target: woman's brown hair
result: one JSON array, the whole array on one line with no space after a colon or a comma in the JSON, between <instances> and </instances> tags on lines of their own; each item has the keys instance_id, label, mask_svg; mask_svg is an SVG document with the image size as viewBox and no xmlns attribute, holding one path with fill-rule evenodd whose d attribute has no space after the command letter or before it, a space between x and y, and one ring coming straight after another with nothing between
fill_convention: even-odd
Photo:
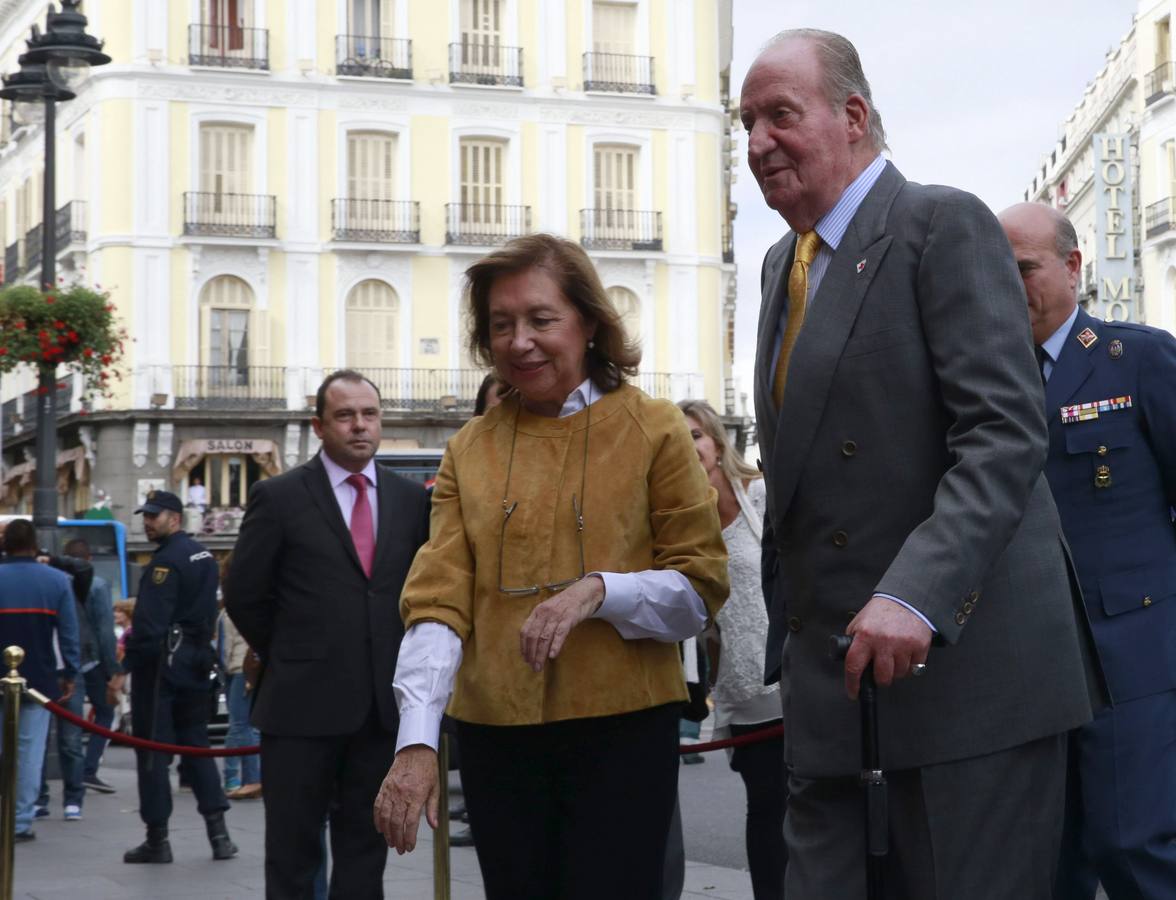
<instances>
[{"instance_id":1,"label":"woman's brown hair","mask_svg":"<svg viewBox=\"0 0 1176 900\"><path fill-rule=\"evenodd\" d=\"M494 366L490 348L489 295L493 283L501 277L540 268L554 280L565 298L574 306L585 321L597 325L592 346L585 355L589 378L604 391L614 390L629 377L636 376L641 357L640 343L627 336L619 313L609 298L589 257L579 245L547 233L538 233L514 239L475 263L466 270L468 307L470 315L468 347L472 356L483 365Z\"/></svg>"}]
</instances>

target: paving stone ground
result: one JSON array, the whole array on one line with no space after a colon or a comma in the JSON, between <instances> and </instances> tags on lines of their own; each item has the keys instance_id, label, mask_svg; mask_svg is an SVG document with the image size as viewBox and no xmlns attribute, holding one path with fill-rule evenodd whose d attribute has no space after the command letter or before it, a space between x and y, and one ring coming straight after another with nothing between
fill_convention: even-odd
<instances>
[{"instance_id":1,"label":"paving stone ground","mask_svg":"<svg viewBox=\"0 0 1176 900\"><path fill-rule=\"evenodd\" d=\"M226 817L231 835L241 849L238 858L214 863L192 794L177 793L169 832L176 862L166 866L132 866L122 863L122 852L143 840L143 829L138 816L132 751L113 747L106 754L101 775L119 790L111 796L88 792L81 822L65 822L62 818L59 782L52 782L52 816L35 822L36 841L15 847L15 897L24 900L230 900L263 897L263 809L260 801L237 801ZM390 855L385 875L385 889L388 900L431 900L433 896L433 832L425 827L416 851L402 856ZM688 861L684 900L752 900L748 872ZM453 848L451 852L451 900L482 900L484 894L473 848Z\"/></svg>"}]
</instances>

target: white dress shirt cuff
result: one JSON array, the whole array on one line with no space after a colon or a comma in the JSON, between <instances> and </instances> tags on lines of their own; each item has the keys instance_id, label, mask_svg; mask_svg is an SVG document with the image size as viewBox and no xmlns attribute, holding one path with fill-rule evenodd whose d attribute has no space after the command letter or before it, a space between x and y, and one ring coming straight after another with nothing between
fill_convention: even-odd
<instances>
[{"instance_id":1,"label":"white dress shirt cuff","mask_svg":"<svg viewBox=\"0 0 1176 900\"><path fill-rule=\"evenodd\" d=\"M704 628L708 617L704 603L685 575L675 570L647 570L634 573L592 572L603 580L605 585L605 598L593 617L607 621L627 640L647 638L665 642L677 642L696 635Z\"/></svg>"},{"instance_id":2,"label":"white dress shirt cuff","mask_svg":"<svg viewBox=\"0 0 1176 900\"><path fill-rule=\"evenodd\" d=\"M456 672L462 660L462 643L456 633L447 626L436 622L422 622L411 627L403 639L399 653L393 686L400 717L396 753L406 746L421 744L437 749L440 723L453 688Z\"/></svg>"},{"instance_id":3,"label":"white dress shirt cuff","mask_svg":"<svg viewBox=\"0 0 1176 900\"><path fill-rule=\"evenodd\" d=\"M914 614L934 633L938 633L936 628L925 615L913 606L899 598L885 593L876 593L875 596L882 597L898 604Z\"/></svg>"}]
</instances>

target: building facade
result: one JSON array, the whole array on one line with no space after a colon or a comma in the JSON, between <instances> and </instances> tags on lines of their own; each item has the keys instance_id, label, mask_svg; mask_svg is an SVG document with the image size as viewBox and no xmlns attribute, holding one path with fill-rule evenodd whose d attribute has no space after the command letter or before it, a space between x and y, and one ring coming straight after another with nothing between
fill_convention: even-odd
<instances>
[{"instance_id":1,"label":"building facade","mask_svg":"<svg viewBox=\"0 0 1176 900\"><path fill-rule=\"evenodd\" d=\"M1141 322L1176 332L1176 60L1172 40L1172 25L1176 12L1176 0L1141 0L1130 30L1107 55L1105 65L1088 85L1080 102L1061 127L1058 142L1043 159L1023 199L1048 203L1065 212L1077 229L1084 263L1080 289L1083 305L1094 315Z\"/></svg>"},{"instance_id":2,"label":"building facade","mask_svg":"<svg viewBox=\"0 0 1176 900\"><path fill-rule=\"evenodd\" d=\"M718 409L734 414L731 362L734 309L728 84L731 43L731 0L85 0L82 10L112 58L56 114L58 273L108 289L133 338L114 398L83 411L68 377L60 383L59 481L65 514L88 508L100 494L130 527L136 500L154 486L185 493L198 476L210 495L205 537L231 542L250 483L299 463L317 450L308 408L323 373L344 365L363 369L381 389L387 449L439 448L465 419L482 376L465 351L462 272L488 249L524 232L551 231L582 243L645 351L639 384L655 396L706 396ZM15 122L6 108L0 146L0 230L6 282L37 280L44 150L39 126ZM0 385L5 468L0 511L31 509L32 372ZM0 0L0 71L13 72L30 27L45 11L36 0Z\"/></svg>"}]
</instances>

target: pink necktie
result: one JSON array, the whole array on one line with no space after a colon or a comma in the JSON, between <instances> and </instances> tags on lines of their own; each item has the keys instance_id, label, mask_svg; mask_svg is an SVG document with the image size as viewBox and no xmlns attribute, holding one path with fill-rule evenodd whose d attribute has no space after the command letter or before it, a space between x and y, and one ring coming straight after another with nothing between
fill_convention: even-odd
<instances>
[{"instance_id":1,"label":"pink necktie","mask_svg":"<svg viewBox=\"0 0 1176 900\"><path fill-rule=\"evenodd\" d=\"M356 489L356 496L351 515L350 530L355 548L366 576L371 577L374 554L374 541L372 513L367 494L368 482L362 474L352 474L345 480Z\"/></svg>"}]
</instances>

